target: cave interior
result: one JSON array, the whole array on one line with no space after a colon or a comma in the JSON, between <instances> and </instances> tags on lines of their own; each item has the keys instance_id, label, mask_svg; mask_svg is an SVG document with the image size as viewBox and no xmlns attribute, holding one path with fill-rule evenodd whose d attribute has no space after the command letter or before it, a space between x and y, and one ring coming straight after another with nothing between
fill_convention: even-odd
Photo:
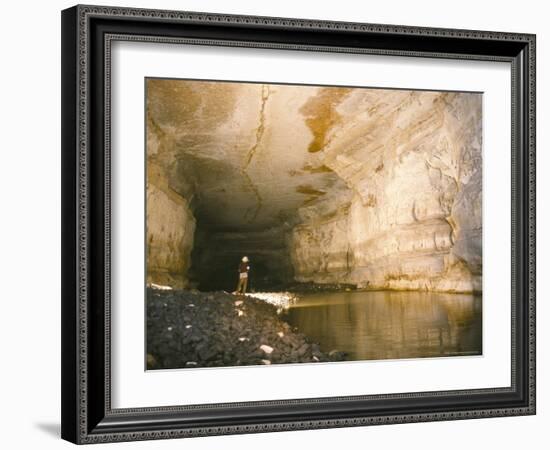
<instances>
[{"instance_id":1,"label":"cave interior","mask_svg":"<svg viewBox=\"0 0 550 450\"><path fill-rule=\"evenodd\" d=\"M147 82L147 282L206 291L235 289L237 281L237 268L242 256L249 256L251 268L250 290L280 290L295 282L344 283L381 288L473 291L481 289L481 94L184 80L149 78Z\"/></svg>"}]
</instances>

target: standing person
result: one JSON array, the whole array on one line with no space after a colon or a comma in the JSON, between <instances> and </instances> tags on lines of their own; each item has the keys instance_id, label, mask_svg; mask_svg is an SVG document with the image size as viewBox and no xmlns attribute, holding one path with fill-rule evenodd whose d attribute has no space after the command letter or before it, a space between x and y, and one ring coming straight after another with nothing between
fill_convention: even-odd
<instances>
[{"instance_id":1,"label":"standing person","mask_svg":"<svg viewBox=\"0 0 550 450\"><path fill-rule=\"evenodd\" d=\"M245 294L247 288L248 280L248 276L250 268L249 264L249 260L247 256L244 256L239 266L238 273L239 271L239 279L236 291L237 294Z\"/></svg>"}]
</instances>

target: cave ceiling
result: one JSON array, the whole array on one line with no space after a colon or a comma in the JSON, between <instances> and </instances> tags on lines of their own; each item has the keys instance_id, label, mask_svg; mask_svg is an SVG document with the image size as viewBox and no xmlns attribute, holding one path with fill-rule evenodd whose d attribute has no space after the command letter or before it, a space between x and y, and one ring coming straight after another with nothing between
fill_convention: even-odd
<instances>
[{"instance_id":1,"label":"cave ceiling","mask_svg":"<svg viewBox=\"0 0 550 450\"><path fill-rule=\"evenodd\" d=\"M333 203L333 208L348 200L349 191L345 183L322 162L321 151L329 136L329 131L339 120L337 106L349 93L350 89L294 86L150 79L147 85L148 160L160 166L167 176L172 189L191 200L199 225L211 229L225 231L259 231L282 226L292 226L297 219L297 209L316 203Z\"/></svg>"}]
</instances>

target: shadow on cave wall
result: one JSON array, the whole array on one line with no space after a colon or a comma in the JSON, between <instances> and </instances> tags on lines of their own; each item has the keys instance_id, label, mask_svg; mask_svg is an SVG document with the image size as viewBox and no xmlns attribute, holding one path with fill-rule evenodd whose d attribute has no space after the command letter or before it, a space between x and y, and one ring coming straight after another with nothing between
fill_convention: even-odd
<instances>
[{"instance_id":1,"label":"shadow on cave wall","mask_svg":"<svg viewBox=\"0 0 550 450\"><path fill-rule=\"evenodd\" d=\"M281 290L293 280L291 264L285 248L275 249L271 248L268 241L263 247L260 241L254 240L255 248L250 248L250 243L246 233L242 233L237 240L233 239L224 239L222 234L203 229L197 231L191 258L191 266L188 274L192 286L201 291L224 291L231 292L235 290L238 282L238 267L242 257L246 255L250 260L250 270L248 287L247 292Z\"/></svg>"}]
</instances>

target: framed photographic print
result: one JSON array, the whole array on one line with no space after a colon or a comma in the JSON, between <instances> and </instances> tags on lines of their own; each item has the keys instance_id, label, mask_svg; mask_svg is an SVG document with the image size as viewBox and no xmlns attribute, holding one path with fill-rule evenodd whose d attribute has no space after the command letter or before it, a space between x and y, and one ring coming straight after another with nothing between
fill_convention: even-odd
<instances>
[{"instance_id":1,"label":"framed photographic print","mask_svg":"<svg viewBox=\"0 0 550 450\"><path fill-rule=\"evenodd\" d=\"M88 443L535 414L535 35L91 6L76 6L62 12L62 226L62 437L76 443Z\"/></svg>"}]
</instances>

